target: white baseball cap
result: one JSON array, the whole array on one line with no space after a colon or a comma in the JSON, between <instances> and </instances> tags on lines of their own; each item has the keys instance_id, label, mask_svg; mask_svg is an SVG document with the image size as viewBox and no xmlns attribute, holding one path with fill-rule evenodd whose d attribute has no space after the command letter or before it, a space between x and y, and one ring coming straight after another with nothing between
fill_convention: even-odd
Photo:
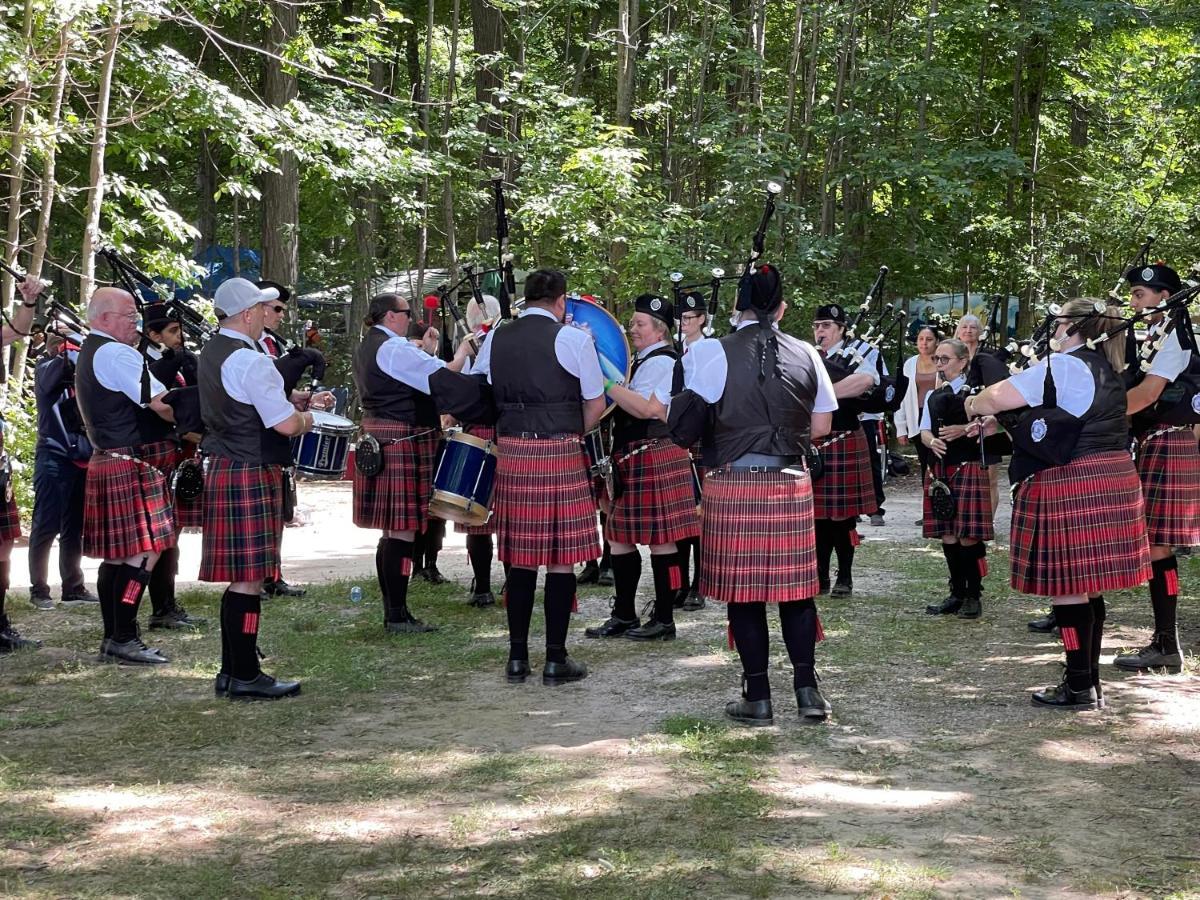
<instances>
[{"instance_id":1,"label":"white baseball cap","mask_svg":"<svg viewBox=\"0 0 1200 900\"><path fill-rule=\"evenodd\" d=\"M247 279L235 277L226 280L217 289L214 296L215 314L221 319L240 313L258 304L279 298L279 292L274 288L260 288Z\"/></svg>"}]
</instances>

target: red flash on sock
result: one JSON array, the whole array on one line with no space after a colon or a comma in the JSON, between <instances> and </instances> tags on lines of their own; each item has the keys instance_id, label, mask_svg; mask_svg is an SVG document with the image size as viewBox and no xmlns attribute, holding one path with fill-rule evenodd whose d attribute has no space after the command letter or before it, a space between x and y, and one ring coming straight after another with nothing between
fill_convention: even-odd
<instances>
[{"instance_id":1,"label":"red flash on sock","mask_svg":"<svg viewBox=\"0 0 1200 900\"><path fill-rule=\"evenodd\" d=\"M406 577L411 577L413 566L413 561L411 557L406 557L402 559L401 568L401 574Z\"/></svg>"},{"instance_id":2,"label":"red flash on sock","mask_svg":"<svg viewBox=\"0 0 1200 900\"><path fill-rule=\"evenodd\" d=\"M825 635L820 618L816 616L815 641L817 642L821 642L825 640Z\"/></svg>"},{"instance_id":3,"label":"red flash on sock","mask_svg":"<svg viewBox=\"0 0 1200 900\"><path fill-rule=\"evenodd\" d=\"M129 605L133 605L137 604L141 594L142 585L137 581L131 581L126 585L121 598L121 603Z\"/></svg>"},{"instance_id":4,"label":"red flash on sock","mask_svg":"<svg viewBox=\"0 0 1200 900\"><path fill-rule=\"evenodd\" d=\"M1074 626L1061 627L1061 637L1065 651L1076 651L1080 650L1080 643L1077 630Z\"/></svg>"},{"instance_id":5,"label":"red flash on sock","mask_svg":"<svg viewBox=\"0 0 1200 900\"><path fill-rule=\"evenodd\" d=\"M861 541L861 538L856 528L852 528L849 533L850 542L852 547L858 547Z\"/></svg>"},{"instance_id":6,"label":"red flash on sock","mask_svg":"<svg viewBox=\"0 0 1200 900\"><path fill-rule=\"evenodd\" d=\"M668 570L669 575L670 589L674 591L680 590L682 586L682 578L680 566L670 566Z\"/></svg>"},{"instance_id":7,"label":"red flash on sock","mask_svg":"<svg viewBox=\"0 0 1200 900\"><path fill-rule=\"evenodd\" d=\"M578 598L577 594L573 596L572 603L572 613L578 613L579 611Z\"/></svg>"},{"instance_id":8,"label":"red flash on sock","mask_svg":"<svg viewBox=\"0 0 1200 900\"><path fill-rule=\"evenodd\" d=\"M1173 596L1177 595L1179 590L1178 572L1175 568L1164 572L1165 589L1167 594Z\"/></svg>"},{"instance_id":9,"label":"red flash on sock","mask_svg":"<svg viewBox=\"0 0 1200 900\"><path fill-rule=\"evenodd\" d=\"M978 567L981 578L987 576L988 572L988 563L986 557L982 557L978 559Z\"/></svg>"},{"instance_id":10,"label":"red flash on sock","mask_svg":"<svg viewBox=\"0 0 1200 900\"><path fill-rule=\"evenodd\" d=\"M243 618L243 635L257 635L258 627L259 614L252 612L245 612Z\"/></svg>"},{"instance_id":11,"label":"red flash on sock","mask_svg":"<svg viewBox=\"0 0 1200 900\"><path fill-rule=\"evenodd\" d=\"M734 638L732 626L728 624L727 629L727 634L728 646L730 650L735 650L736 646Z\"/></svg>"}]
</instances>

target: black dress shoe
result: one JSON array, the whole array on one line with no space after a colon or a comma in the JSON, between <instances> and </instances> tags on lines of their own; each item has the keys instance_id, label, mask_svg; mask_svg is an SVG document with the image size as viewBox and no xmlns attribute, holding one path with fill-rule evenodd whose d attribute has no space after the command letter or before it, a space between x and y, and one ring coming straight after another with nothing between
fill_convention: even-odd
<instances>
[{"instance_id":1,"label":"black dress shoe","mask_svg":"<svg viewBox=\"0 0 1200 900\"><path fill-rule=\"evenodd\" d=\"M926 613L932 615L949 615L957 613L963 605L963 600L953 595L949 595L939 604L931 604L926 606Z\"/></svg>"},{"instance_id":2,"label":"black dress shoe","mask_svg":"<svg viewBox=\"0 0 1200 900\"><path fill-rule=\"evenodd\" d=\"M589 638L599 638L618 637L635 628L639 627L641 623L640 619L635 617L631 620L623 620L612 616L599 626L586 627L585 636Z\"/></svg>"},{"instance_id":3,"label":"black dress shoe","mask_svg":"<svg viewBox=\"0 0 1200 900\"><path fill-rule=\"evenodd\" d=\"M597 561L593 560L587 562L577 577L577 584L582 585L597 584L600 572Z\"/></svg>"},{"instance_id":4,"label":"black dress shoe","mask_svg":"<svg viewBox=\"0 0 1200 900\"><path fill-rule=\"evenodd\" d=\"M1057 685L1032 694L1031 699L1033 705L1066 710L1084 710L1097 708L1097 698L1093 686L1089 685L1085 690L1077 691L1071 689L1066 680Z\"/></svg>"},{"instance_id":5,"label":"black dress shoe","mask_svg":"<svg viewBox=\"0 0 1200 900\"><path fill-rule=\"evenodd\" d=\"M824 721L832 711L832 706L823 696L816 686L806 686L797 688L795 692L800 716L805 720L818 721Z\"/></svg>"},{"instance_id":6,"label":"black dress shoe","mask_svg":"<svg viewBox=\"0 0 1200 900\"><path fill-rule=\"evenodd\" d=\"M830 591L830 597L848 597L852 595L853 591L853 581L848 577L844 578L839 575Z\"/></svg>"},{"instance_id":7,"label":"black dress shoe","mask_svg":"<svg viewBox=\"0 0 1200 900\"><path fill-rule=\"evenodd\" d=\"M706 603L705 598L695 589L690 589L684 602L682 608L685 611L697 611L704 608Z\"/></svg>"},{"instance_id":8,"label":"black dress shoe","mask_svg":"<svg viewBox=\"0 0 1200 900\"><path fill-rule=\"evenodd\" d=\"M437 632L438 626L427 624L415 618L411 613L406 611L400 619L385 623L385 628L388 634L408 634Z\"/></svg>"},{"instance_id":9,"label":"black dress shoe","mask_svg":"<svg viewBox=\"0 0 1200 900\"><path fill-rule=\"evenodd\" d=\"M543 685L550 686L556 686L581 680L587 676L588 670L585 664L577 662L569 658L564 662L558 662L546 661L543 669L542 680Z\"/></svg>"},{"instance_id":10,"label":"black dress shoe","mask_svg":"<svg viewBox=\"0 0 1200 900\"><path fill-rule=\"evenodd\" d=\"M110 660L127 665L159 665L166 664L169 660L158 649L147 647L138 636L122 643L111 639L106 639L101 643L100 656L102 660Z\"/></svg>"},{"instance_id":11,"label":"black dress shoe","mask_svg":"<svg viewBox=\"0 0 1200 900\"><path fill-rule=\"evenodd\" d=\"M0 621L0 653L6 653L24 649L36 649L41 646L41 642L23 637L5 621Z\"/></svg>"},{"instance_id":12,"label":"black dress shoe","mask_svg":"<svg viewBox=\"0 0 1200 900\"><path fill-rule=\"evenodd\" d=\"M688 589L680 589L676 594L672 602L673 609L682 610L686 601L688 593Z\"/></svg>"},{"instance_id":13,"label":"black dress shoe","mask_svg":"<svg viewBox=\"0 0 1200 900\"><path fill-rule=\"evenodd\" d=\"M643 625L629 629L625 633L625 638L636 641L671 641L676 639L676 627L674 623L664 623L652 618Z\"/></svg>"},{"instance_id":14,"label":"black dress shoe","mask_svg":"<svg viewBox=\"0 0 1200 900\"><path fill-rule=\"evenodd\" d=\"M599 570L597 581L596 583L600 586L610 587L615 585L614 577L610 567L601 567Z\"/></svg>"},{"instance_id":15,"label":"black dress shoe","mask_svg":"<svg viewBox=\"0 0 1200 900\"><path fill-rule=\"evenodd\" d=\"M505 675L509 684L517 684L525 682L530 673L530 668L528 660L510 660L507 663Z\"/></svg>"},{"instance_id":16,"label":"black dress shoe","mask_svg":"<svg viewBox=\"0 0 1200 900\"><path fill-rule=\"evenodd\" d=\"M149 618L149 629L182 629L198 627L204 625L206 620L190 616L185 609L173 600L165 608L161 614L152 614Z\"/></svg>"},{"instance_id":17,"label":"black dress shoe","mask_svg":"<svg viewBox=\"0 0 1200 900\"><path fill-rule=\"evenodd\" d=\"M490 590L483 592L473 593L468 603L471 607L483 608L495 605L496 601L494 594Z\"/></svg>"},{"instance_id":18,"label":"black dress shoe","mask_svg":"<svg viewBox=\"0 0 1200 900\"><path fill-rule=\"evenodd\" d=\"M217 697L222 697L227 695L229 691L230 681L230 677L228 673L220 672L215 676L214 683L214 695Z\"/></svg>"},{"instance_id":19,"label":"black dress shoe","mask_svg":"<svg viewBox=\"0 0 1200 900\"><path fill-rule=\"evenodd\" d=\"M726 716L738 723L750 726L769 726L774 724L772 701L768 699L753 701L741 699L726 703L725 710Z\"/></svg>"},{"instance_id":20,"label":"black dress shoe","mask_svg":"<svg viewBox=\"0 0 1200 900\"><path fill-rule=\"evenodd\" d=\"M1182 668L1182 656L1178 649L1177 641L1171 641L1169 645L1162 635L1155 634L1148 645L1135 653L1118 655L1114 659L1113 664L1117 667L1126 670L1136 671L1154 669L1163 669L1172 674L1180 672Z\"/></svg>"},{"instance_id":21,"label":"black dress shoe","mask_svg":"<svg viewBox=\"0 0 1200 900\"><path fill-rule=\"evenodd\" d=\"M297 681L279 681L265 673L260 673L257 677L251 680L244 680L233 678L229 679L228 695L231 700L272 700L300 694L301 684Z\"/></svg>"},{"instance_id":22,"label":"black dress shoe","mask_svg":"<svg viewBox=\"0 0 1200 900\"><path fill-rule=\"evenodd\" d=\"M980 618L982 614L982 610L981 599L977 596L974 596L965 598L962 605L957 614L958 618L971 620Z\"/></svg>"},{"instance_id":23,"label":"black dress shoe","mask_svg":"<svg viewBox=\"0 0 1200 900\"><path fill-rule=\"evenodd\" d=\"M818 595L824 596L830 592L831 583L828 577L822 578L819 577Z\"/></svg>"},{"instance_id":24,"label":"black dress shoe","mask_svg":"<svg viewBox=\"0 0 1200 900\"><path fill-rule=\"evenodd\" d=\"M1057 625L1055 610L1051 607L1047 615L1031 621L1027 623L1027 627L1030 632L1041 633L1051 633Z\"/></svg>"},{"instance_id":25,"label":"black dress shoe","mask_svg":"<svg viewBox=\"0 0 1200 900\"><path fill-rule=\"evenodd\" d=\"M264 591L268 596L281 597L303 597L306 593L306 589L288 584L285 580L280 579L276 581L269 581L264 583Z\"/></svg>"},{"instance_id":26,"label":"black dress shoe","mask_svg":"<svg viewBox=\"0 0 1200 900\"><path fill-rule=\"evenodd\" d=\"M432 585L441 585L450 582L438 569L435 563L425 567L420 574L426 581Z\"/></svg>"},{"instance_id":27,"label":"black dress shoe","mask_svg":"<svg viewBox=\"0 0 1200 900\"><path fill-rule=\"evenodd\" d=\"M99 603L99 598L85 588L80 590L63 596L62 601L62 605L73 607L88 604L95 604Z\"/></svg>"}]
</instances>

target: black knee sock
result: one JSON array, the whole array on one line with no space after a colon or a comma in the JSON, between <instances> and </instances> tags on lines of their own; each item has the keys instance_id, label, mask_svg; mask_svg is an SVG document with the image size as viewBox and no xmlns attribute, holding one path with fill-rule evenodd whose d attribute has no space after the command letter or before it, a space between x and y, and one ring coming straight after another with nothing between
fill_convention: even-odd
<instances>
[{"instance_id":1,"label":"black knee sock","mask_svg":"<svg viewBox=\"0 0 1200 900\"><path fill-rule=\"evenodd\" d=\"M221 621L223 648L223 660L222 669L233 678L246 681L255 679L261 672L257 650L257 638L261 608L261 597L256 594L242 594L227 589L221 600Z\"/></svg>"},{"instance_id":2,"label":"black knee sock","mask_svg":"<svg viewBox=\"0 0 1200 900\"><path fill-rule=\"evenodd\" d=\"M507 577L507 593L506 610L510 639L510 652L509 656L511 660L528 660L528 637L534 601L537 574L536 570L514 567L510 567Z\"/></svg>"},{"instance_id":3,"label":"black knee sock","mask_svg":"<svg viewBox=\"0 0 1200 900\"><path fill-rule=\"evenodd\" d=\"M425 545L424 562L425 568L435 567L439 555L443 545L446 527L446 520L438 518L431 518L427 524L425 535L426 540Z\"/></svg>"},{"instance_id":4,"label":"black knee sock","mask_svg":"<svg viewBox=\"0 0 1200 900\"><path fill-rule=\"evenodd\" d=\"M979 552L986 549L984 544L978 543L973 545L959 545L960 562L965 592L964 597L977 598L981 595L982 581L982 563L983 555Z\"/></svg>"},{"instance_id":5,"label":"black knee sock","mask_svg":"<svg viewBox=\"0 0 1200 900\"><path fill-rule=\"evenodd\" d=\"M176 546L163 551L151 572L148 591L152 606L152 614L158 616L174 605L175 595L175 586L179 561L179 551Z\"/></svg>"},{"instance_id":6,"label":"black knee sock","mask_svg":"<svg viewBox=\"0 0 1200 900\"><path fill-rule=\"evenodd\" d=\"M412 560L411 572L418 573L422 571L425 567L424 559L425 555L426 540L426 536L424 532L418 531L415 535L414 540L411 542L412 546L411 556Z\"/></svg>"},{"instance_id":7,"label":"black knee sock","mask_svg":"<svg viewBox=\"0 0 1200 900\"><path fill-rule=\"evenodd\" d=\"M7 588L9 587L9 581L11 564L10 560L4 560L0 562L0 629L8 627L8 621L5 610Z\"/></svg>"},{"instance_id":8,"label":"black knee sock","mask_svg":"<svg viewBox=\"0 0 1200 900\"><path fill-rule=\"evenodd\" d=\"M952 596L962 600L965 596L965 586L963 576L961 546L957 543L942 543L944 554L949 572L949 577Z\"/></svg>"},{"instance_id":9,"label":"black knee sock","mask_svg":"<svg viewBox=\"0 0 1200 900\"><path fill-rule=\"evenodd\" d=\"M114 620L115 598L113 594L114 579L121 564L106 562L102 562L99 567L97 578L97 592L103 624L103 638L108 639L112 638L114 629Z\"/></svg>"},{"instance_id":10,"label":"black knee sock","mask_svg":"<svg viewBox=\"0 0 1200 900\"><path fill-rule=\"evenodd\" d=\"M388 538L382 535L377 543L375 559L377 578L384 609L386 614L387 607L387 595L385 561L386 549Z\"/></svg>"},{"instance_id":11,"label":"black knee sock","mask_svg":"<svg viewBox=\"0 0 1200 900\"><path fill-rule=\"evenodd\" d=\"M397 538L388 538L383 554L385 582L384 596L385 604L385 622L404 622L408 617L407 594L410 577L413 570L413 542Z\"/></svg>"},{"instance_id":12,"label":"black knee sock","mask_svg":"<svg viewBox=\"0 0 1200 900\"><path fill-rule=\"evenodd\" d=\"M816 549L818 576L820 584L824 585L830 582L830 566L833 549L832 528L832 521L825 519L815 520L814 527L814 533Z\"/></svg>"},{"instance_id":13,"label":"black knee sock","mask_svg":"<svg viewBox=\"0 0 1200 900\"><path fill-rule=\"evenodd\" d=\"M119 643L127 642L138 635L137 616L140 603L151 573L142 567L138 567L122 564L114 576L112 592L115 601L113 619L113 640Z\"/></svg>"},{"instance_id":14,"label":"black knee sock","mask_svg":"<svg viewBox=\"0 0 1200 900\"><path fill-rule=\"evenodd\" d=\"M1099 663L1102 650L1102 644L1104 625L1106 618L1106 606L1103 594L1089 599L1089 603L1092 610L1093 624L1090 653L1092 686L1096 689L1098 699L1102 693Z\"/></svg>"},{"instance_id":15,"label":"black knee sock","mask_svg":"<svg viewBox=\"0 0 1200 900\"><path fill-rule=\"evenodd\" d=\"M694 561L694 565L690 585L690 589L699 592L699 587L701 564L701 545L700 538L698 537L691 541L691 547Z\"/></svg>"},{"instance_id":16,"label":"black knee sock","mask_svg":"<svg viewBox=\"0 0 1200 900\"><path fill-rule=\"evenodd\" d=\"M690 566L692 545L696 543L698 539L694 538L690 538L685 540L676 542L677 548L677 555L676 557L681 579L680 584L681 590L691 584L691 573Z\"/></svg>"},{"instance_id":17,"label":"black knee sock","mask_svg":"<svg viewBox=\"0 0 1200 900\"><path fill-rule=\"evenodd\" d=\"M855 551L852 535L855 529L855 523L853 519L849 519L833 523L834 531L833 537L838 569L837 576L838 580L851 581Z\"/></svg>"},{"instance_id":18,"label":"black knee sock","mask_svg":"<svg viewBox=\"0 0 1200 900\"><path fill-rule=\"evenodd\" d=\"M1152 578L1149 584L1156 634L1160 639L1164 653L1178 652L1177 626L1178 564L1176 556L1172 555L1164 559L1152 561Z\"/></svg>"},{"instance_id":19,"label":"black knee sock","mask_svg":"<svg viewBox=\"0 0 1200 900\"><path fill-rule=\"evenodd\" d=\"M673 553L651 555L651 564L655 595L654 608L654 618L664 624L673 624L673 610L675 597L684 584L679 559L684 554L677 550Z\"/></svg>"},{"instance_id":20,"label":"black knee sock","mask_svg":"<svg viewBox=\"0 0 1200 900\"><path fill-rule=\"evenodd\" d=\"M1094 619L1093 609L1090 603L1058 605L1055 608L1067 661L1066 680L1068 685L1072 690L1079 691L1085 690L1092 685L1091 663Z\"/></svg>"},{"instance_id":21,"label":"black knee sock","mask_svg":"<svg viewBox=\"0 0 1200 900\"><path fill-rule=\"evenodd\" d=\"M639 551L635 548L632 552L612 555L610 561L616 597L612 613L614 617L626 621L637 618L636 603L636 595L641 573L642 560Z\"/></svg>"},{"instance_id":22,"label":"black knee sock","mask_svg":"<svg viewBox=\"0 0 1200 900\"><path fill-rule=\"evenodd\" d=\"M815 647L820 631L820 626L815 601L809 599L778 604L783 638L794 670L793 682L795 688L816 686L815 661Z\"/></svg>"},{"instance_id":23,"label":"black knee sock","mask_svg":"<svg viewBox=\"0 0 1200 900\"><path fill-rule=\"evenodd\" d=\"M493 556L493 548L491 535L483 534L472 534L466 536L466 547L473 574L473 594L488 593L491 589L491 582L490 575Z\"/></svg>"},{"instance_id":24,"label":"black knee sock","mask_svg":"<svg viewBox=\"0 0 1200 900\"><path fill-rule=\"evenodd\" d=\"M743 697L750 701L769 699L771 695L768 674L769 646L765 602L727 603L727 615L732 636L743 667Z\"/></svg>"},{"instance_id":25,"label":"black knee sock","mask_svg":"<svg viewBox=\"0 0 1200 900\"><path fill-rule=\"evenodd\" d=\"M599 565L601 569L610 568L612 555L610 543L607 538L603 538L602 547L602 554ZM600 532L602 536L605 534L607 517L604 513L600 513Z\"/></svg>"},{"instance_id":26,"label":"black knee sock","mask_svg":"<svg viewBox=\"0 0 1200 900\"><path fill-rule=\"evenodd\" d=\"M546 658L548 662L565 662L567 656L565 646L577 585L574 571L565 573L547 573L545 584L544 608L546 625Z\"/></svg>"}]
</instances>

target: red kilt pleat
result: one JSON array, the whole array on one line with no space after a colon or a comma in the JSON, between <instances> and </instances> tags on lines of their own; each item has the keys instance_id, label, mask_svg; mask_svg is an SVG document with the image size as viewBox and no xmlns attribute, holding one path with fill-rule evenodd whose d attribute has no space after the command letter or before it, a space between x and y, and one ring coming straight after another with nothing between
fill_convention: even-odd
<instances>
[{"instance_id":1,"label":"red kilt pleat","mask_svg":"<svg viewBox=\"0 0 1200 900\"><path fill-rule=\"evenodd\" d=\"M815 519L842 520L877 511L868 447L863 430L859 428L848 432L835 432L817 442L825 465L823 475L813 483L813 505Z\"/></svg>"},{"instance_id":2,"label":"red kilt pleat","mask_svg":"<svg viewBox=\"0 0 1200 900\"><path fill-rule=\"evenodd\" d=\"M813 598L818 592L811 480L808 475L712 469L704 480L699 593L720 602L784 602Z\"/></svg>"},{"instance_id":3,"label":"red kilt pleat","mask_svg":"<svg viewBox=\"0 0 1200 900\"><path fill-rule=\"evenodd\" d=\"M169 496L168 475L178 449L173 441L158 441L134 447L112 448L108 451L96 451L91 458L86 476L84 520L82 543L84 556L112 560L123 559L141 553L158 553L175 545L175 527ZM117 458L109 453L140 457L141 462Z\"/></svg>"},{"instance_id":4,"label":"red kilt pleat","mask_svg":"<svg viewBox=\"0 0 1200 900\"><path fill-rule=\"evenodd\" d=\"M578 438L521 438L500 436L493 516L497 526L499 559L513 566L532 569L550 565L571 565L599 557L600 551L596 522L596 507L590 489L587 457Z\"/></svg>"},{"instance_id":5,"label":"red kilt pleat","mask_svg":"<svg viewBox=\"0 0 1200 900\"><path fill-rule=\"evenodd\" d=\"M1011 585L1025 594L1055 597L1127 588L1142 585L1152 576L1141 486L1129 454L1120 451L1091 454L1061 466L1043 470L1020 484L1013 502L1011 537Z\"/></svg>"},{"instance_id":6,"label":"red kilt pleat","mask_svg":"<svg viewBox=\"0 0 1200 900\"><path fill-rule=\"evenodd\" d=\"M610 542L628 544L659 545L698 536L700 530L690 456L686 450L666 440L637 442L623 455L614 461L622 486L621 495L614 502L607 520L607 537ZM650 446L646 450L635 452L640 446Z\"/></svg>"},{"instance_id":7,"label":"red kilt pleat","mask_svg":"<svg viewBox=\"0 0 1200 900\"><path fill-rule=\"evenodd\" d=\"M0 543L5 543L13 541L22 536L19 510L14 496L9 498L4 502L0 504Z\"/></svg>"},{"instance_id":8,"label":"red kilt pleat","mask_svg":"<svg viewBox=\"0 0 1200 900\"><path fill-rule=\"evenodd\" d=\"M948 466L939 460L926 475L923 505L923 537L936 538L949 533L958 538L971 540L990 541L994 539L994 531L989 478L987 470L980 463L970 462ZM933 515L928 491L930 480L935 476L949 485L956 501L956 517L951 521L937 519Z\"/></svg>"},{"instance_id":9,"label":"red kilt pleat","mask_svg":"<svg viewBox=\"0 0 1200 900\"><path fill-rule=\"evenodd\" d=\"M1141 481L1145 502L1148 538L1151 545L1184 546L1200 545L1200 450L1190 428L1164 433L1141 443L1138 450L1137 468Z\"/></svg>"},{"instance_id":10,"label":"red kilt pleat","mask_svg":"<svg viewBox=\"0 0 1200 900\"><path fill-rule=\"evenodd\" d=\"M384 461L382 470L373 477L364 476L355 469L353 477L353 520L355 525L365 528L400 531L409 530L422 531L428 515L427 510L432 491L432 471L441 435L440 429L413 425L393 420L369 418L363 420L362 431L375 437L382 443L393 439L400 442L382 447Z\"/></svg>"},{"instance_id":11,"label":"red kilt pleat","mask_svg":"<svg viewBox=\"0 0 1200 900\"><path fill-rule=\"evenodd\" d=\"M199 580L211 582L255 581L274 576L278 566L276 536L281 509L282 469L276 465L267 466L244 463L216 455L210 457L204 487L202 551Z\"/></svg>"},{"instance_id":12,"label":"red kilt pleat","mask_svg":"<svg viewBox=\"0 0 1200 900\"><path fill-rule=\"evenodd\" d=\"M456 533L471 535L493 535L496 531L496 519L493 514L486 523L476 526L471 526L458 523L453 524ZM495 441L496 435L494 426L473 425L464 427L464 432L485 441Z\"/></svg>"}]
</instances>

